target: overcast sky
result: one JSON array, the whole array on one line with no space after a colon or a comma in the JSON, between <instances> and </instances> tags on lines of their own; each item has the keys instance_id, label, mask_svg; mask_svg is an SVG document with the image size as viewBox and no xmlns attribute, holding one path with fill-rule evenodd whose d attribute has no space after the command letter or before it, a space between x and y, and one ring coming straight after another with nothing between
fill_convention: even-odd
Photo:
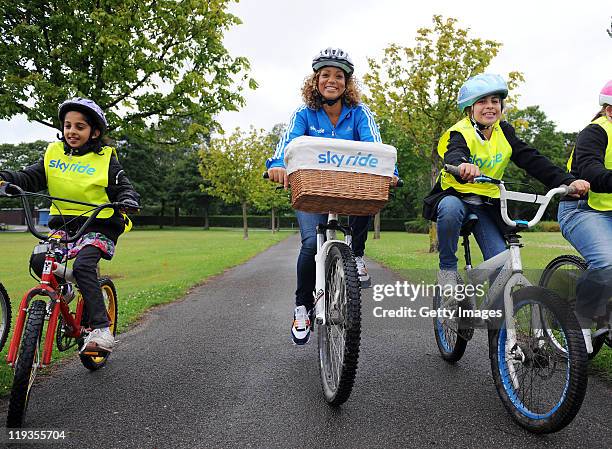
<instances>
[{"instance_id":1,"label":"overcast sky","mask_svg":"<svg viewBox=\"0 0 612 449\"><path fill-rule=\"evenodd\" d=\"M277 123L287 122L291 113L301 102L299 91L305 76L309 74L312 56L327 46L340 47L349 52L356 66L356 75L360 78L367 69L366 57L380 58L385 47L392 43L412 47L418 27L431 27L434 13L459 19L458 27L471 29L470 37L500 41L503 46L487 71L505 75L514 69L523 72L526 81L518 88L519 108L538 104L562 131L577 131L586 125L598 109L598 92L608 79L612 79L612 40L605 31L611 27L612 0L595 0L567 2L540 0L501 2L434 0L419 2L395 0L357 0L338 2L319 0L244 0L230 8L244 23L226 33L225 45L233 56L245 56L251 61L252 75L261 86L255 91L246 91L246 107L238 112L224 113L218 118L227 132L236 127L247 128L251 125L269 130ZM19 117L9 121L0 121L0 142L17 143L40 139L53 140L57 132Z\"/></svg>"}]
</instances>

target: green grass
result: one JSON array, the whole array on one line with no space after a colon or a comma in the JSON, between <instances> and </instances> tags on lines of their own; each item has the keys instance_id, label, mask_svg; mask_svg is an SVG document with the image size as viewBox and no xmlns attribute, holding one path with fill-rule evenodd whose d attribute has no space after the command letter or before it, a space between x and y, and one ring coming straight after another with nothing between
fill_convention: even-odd
<instances>
[{"instance_id":1,"label":"green grass","mask_svg":"<svg viewBox=\"0 0 612 449\"><path fill-rule=\"evenodd\" d=\"M169 228L162 230L133 231L121 237L113 261L101 261L101 274L111 276L117 288L119 316L119 331L124 330L150 307L169 302L181 297L192 287L230 267L238 265L288 236L288 231L274 234L269 231L249 230L249 240L242 239L242 230L217 229L205 231L192 228ZM14 319L23 293L37 283L28 275L28 259L37 240L26 233L0 233L0 280L7 290L11 299ZM6 394L12 383L12 370L4 363L0 363L0 395ZM8 344L8 340L1 358L4 362ZM72 350L65 353L75 357Z\"/></svg>"},{"instance_id":2,"label":"green grass","mask_svg":"<svg viewBox=\"0 0 612 449\"><path fill-rule=\"evenodd\" d=\"M368 239L367 246L367 256L372 258L395 271L407 280L415 281L434 282L438 265L438 253L429 253L429 236L424 234L411 234L403 232L383 232L379 240ZM564 254L577 254L573 248L559 233L549 232L527 232L523 234L522 242L524 246L521 251L523 266L528 278L533 282L537 282L542 269L555 257ZM612 349L605 346L590 364L591 369L607 379L612 381ZM472 263L474 267L482 261L482 256L475 242L471 240ZM460 268L464 265L463 256L463 249L460 245L457 253Z\"/></svg>"}]
</instances>

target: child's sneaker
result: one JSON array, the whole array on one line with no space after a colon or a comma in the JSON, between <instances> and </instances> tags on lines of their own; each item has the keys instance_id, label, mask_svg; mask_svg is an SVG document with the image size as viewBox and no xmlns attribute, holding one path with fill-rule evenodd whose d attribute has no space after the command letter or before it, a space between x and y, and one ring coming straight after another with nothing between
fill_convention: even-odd
<instances>
[{"instance_id":1,"label":"child's sneaker","mask_svg":"<svg viewBox=\"0 0 612 449\"><path fill-rule=\"evenodd\" d=\"M105 327L107 328L93 329L85 338L80 352L112 352L115 342L114 336L110 331L110 327Z\"/></svg>"},{"instance_id":2,"label":"child's sneaker","mask_svg":"<svg viewBox=\"0 0 612 449\"><path fill-rule=\"evenodd\" d=\"M300 306L295 308L294 313L291 331L291 335L293 343L297 345L303 345L309 342L311 326L310 317L307 310L305 306Z\"/></svg>"}]
</instances>

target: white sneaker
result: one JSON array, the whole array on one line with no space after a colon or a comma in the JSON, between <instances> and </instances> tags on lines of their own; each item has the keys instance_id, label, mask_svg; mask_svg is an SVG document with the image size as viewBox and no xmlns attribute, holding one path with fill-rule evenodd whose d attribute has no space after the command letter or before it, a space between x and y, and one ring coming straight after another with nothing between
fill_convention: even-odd
<instances>
[{"instance_id":1,"label":"white sneaker","mask_svg":"<svg viewBox=\"0 0 612 449\"><path fill-rule=\"evenodd\" d=\"M371 279L367 271L367 266L366 268L365 262L362 256L356 256L355 259L356 264L359 278L362 288L367 288L371 286Z\"/></svg>"},{"instance_id":2,"label":"white sneaker","mask_svg":"<svg viewBox=\"0 0 612 449\"><path fill-rule=\"evenodd\" d=\"M294 313L291 330L291 334L293 343L297 345L303 345L309 342L311 326L310 317L307 310L305 306L299 306L295 308Z\"/></svg>"},{"instance_id":3,"label":"white sneaker","mask_svg":"<svg viewBox=\"0 0 612 449\"><path fill-rule=\"evenodd\" d=\"M115 343L114 335L110 331L110 327L105 327L107 328L94 329L85 337L83 345L80 351L81 353L86 352L97 352L102 351L111 353Z\"/></svg>"}]
</instances>

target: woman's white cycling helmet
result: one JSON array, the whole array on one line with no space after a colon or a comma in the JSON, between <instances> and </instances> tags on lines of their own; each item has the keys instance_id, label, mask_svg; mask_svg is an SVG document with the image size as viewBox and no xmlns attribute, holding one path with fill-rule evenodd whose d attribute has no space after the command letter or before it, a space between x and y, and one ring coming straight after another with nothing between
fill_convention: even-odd
<instances>
[{"instance_id":1,"label":"woman's white cycling helmet","mask_svg":"<svg viewBox=\"0 0 612 449\"><path fill-rule=\"evenodd\" d=\"M324 67L331 66L340 68L349 76L353 74L354 70L354 65L348 53L341 49L329 47L321 51L312 59L312 67L315 72Z\"/></svg>"}]
</instances>

